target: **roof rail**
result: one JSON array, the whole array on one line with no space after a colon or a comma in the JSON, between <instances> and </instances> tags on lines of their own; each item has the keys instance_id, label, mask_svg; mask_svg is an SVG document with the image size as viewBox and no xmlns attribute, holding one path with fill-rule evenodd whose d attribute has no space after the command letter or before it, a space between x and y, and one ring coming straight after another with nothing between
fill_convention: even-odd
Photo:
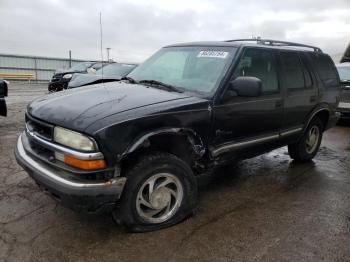
<instances>
[{"instance_id":1,"label":"roof rail","mask_svg":"<svg viewBox=\"0 0 350 262\"><path fill-rule=\"evenodd\" d=\"M296 43L284 41L275 40L267 39L262 39L258 37L258 38L245 39L241 39L225 40L225 42L255 42L258 44L276 46L281 46L302 47L309 48L314 50L314 52L318 52L322 53L322 50L319 48L314 46L301 44L300 43Z\"/></svg>"}]
</instances>

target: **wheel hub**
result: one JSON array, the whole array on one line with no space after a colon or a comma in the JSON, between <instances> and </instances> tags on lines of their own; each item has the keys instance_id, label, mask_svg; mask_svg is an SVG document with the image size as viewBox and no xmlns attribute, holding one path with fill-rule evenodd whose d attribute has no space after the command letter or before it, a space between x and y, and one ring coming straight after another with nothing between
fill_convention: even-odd
<instances>
[{"instance_id":1,"label":"wheel hub","mask_svg":"<svg viewBox=\"0 0 350 262\"><path fill-rule=\"evenodd\" d=\"M152 223L160 223L164 222L168 220L176 214L181 205L183 197L183 188L182 184L178 178L174 175L169 173L160 173L152 176L146 180L140 188L137 195L136 202L136 210L138 214L145 222Z\"/></svg>"},{"instance_id":2,"label":"wheel hub","mask_svg":"<svg viewBox=\"0 0 350 262\"><path fill-rule=\"evenodd\" d=\"M171 200L171 196L170 191L163 187L159 189L157 189L151 194L150 198L150 202L152 206L156 209L160 209L164 208L168 205Z\"/></svg>"}]
</instances>

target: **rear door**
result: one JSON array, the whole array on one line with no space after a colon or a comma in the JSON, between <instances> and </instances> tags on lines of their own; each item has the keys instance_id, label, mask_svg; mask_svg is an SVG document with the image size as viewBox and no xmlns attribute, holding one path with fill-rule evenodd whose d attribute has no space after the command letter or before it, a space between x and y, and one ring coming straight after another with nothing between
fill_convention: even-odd
<instances>
[{"instance_id":1,"label":"rear door","mask_svg":"<svg viewBox=\"0 0 350 262\"><path fill-rule=\"evenodd\" d=\"M284 103L284 109L281 134L282 137L286 137L299 134L302 130L304 121L313 109L318 104L318 95L317 82L312 72L310 64L306 56L302 52L294 51L280 51L280 61L282 69L282 84L286 93Z\"/></svg>"}]
</instances>

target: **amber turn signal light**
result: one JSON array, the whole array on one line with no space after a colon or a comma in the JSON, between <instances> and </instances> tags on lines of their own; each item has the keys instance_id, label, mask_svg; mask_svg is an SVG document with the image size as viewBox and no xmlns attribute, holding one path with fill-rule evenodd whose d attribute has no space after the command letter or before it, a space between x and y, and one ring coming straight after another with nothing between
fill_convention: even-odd
<instances>
[{"instance_id":1,"label":"amber turn signal light","mask_svg":"<svg viewBox=\"0 0 350 262\"><path fill-rule=\"evenodd\" d=\"M106 167L106 164L104 160L80 160L70 156L64 156L64 163L71 166L85 170L94 170L101 169Z\"/></svg>"}]
</instances>

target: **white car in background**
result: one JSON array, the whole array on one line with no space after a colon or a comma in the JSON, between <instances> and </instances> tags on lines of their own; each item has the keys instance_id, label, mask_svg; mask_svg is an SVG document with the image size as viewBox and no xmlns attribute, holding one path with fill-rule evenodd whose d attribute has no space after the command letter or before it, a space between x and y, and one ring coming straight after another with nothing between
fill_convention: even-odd
<instances>
[{"instance_id":1,"label":"white car in background","mask_svg":"<svg viewBox=\"0 0 350 262\"><path fill-rule=\"evenodd\" d=\"M343 63L339 64L336 66L339 73L342 88L341 95L340 104L339 102L338 110L341 114L341 118L346 118L350 119L350 62L346 62L348 63Z\"/></svg>"}]
</instances>

